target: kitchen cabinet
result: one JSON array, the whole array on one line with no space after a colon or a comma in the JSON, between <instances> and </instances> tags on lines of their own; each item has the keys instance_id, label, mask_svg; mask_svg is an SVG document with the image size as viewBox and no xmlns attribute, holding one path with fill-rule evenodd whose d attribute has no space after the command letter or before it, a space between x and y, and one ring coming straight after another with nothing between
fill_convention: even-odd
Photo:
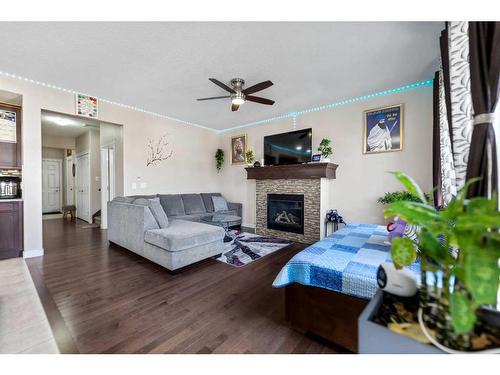
<instances>
[{"instance_id":1,"label":"kitchen cabinet","mask_svg":"<svg viewBox=\"0 0 500 375\"><path fill-rule=\"evenodd\" d=\"M0 259L7 259L22 256L23 250L23 202L19 200L13 200L1 201L0 199Z\"/></svg>"},{"instance_id":2,"label":"kitchen cabinet","mask_svg":"<svg viewBox=\"0 0 500 375\"><path fill-rule=\"evenodd\" d=\"M16 126L15 131L15 141L6 141L2 138L0 138L0 168L9 169L20 169L22 165L21 150L22 139L21 126L21 109L18 107L0 103L0 129L0 134L3 136L8 135L10 132L8 128L11 121L15 121Z\"/></svg>"}]
</instances>

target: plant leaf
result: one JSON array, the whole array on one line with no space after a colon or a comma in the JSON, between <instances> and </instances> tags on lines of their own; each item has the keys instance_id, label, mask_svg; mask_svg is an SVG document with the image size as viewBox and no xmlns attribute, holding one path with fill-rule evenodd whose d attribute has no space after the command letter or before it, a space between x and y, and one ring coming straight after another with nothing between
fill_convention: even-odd
<instances>
[{"instance_id":1,"label":"plant leaf","mask_svg":"<svg viewBox=\"0 0 500 375\"><path fill-rule=\"evenodd\" d=\"M498 290L500 274L500 269L498 265L498 250L497 243L486 245L478 245L472 246L462 253L464 269L464 282L477 304L492 304L496 302Z\"/></svg>"},{"instance_id":2,"label":"plant leaf","mask_svg":"<svg viewBox=\"0 0 500 375\"><path fill-rule=\"evenodd\" d=\"M427 230L423 229L420 233L419 237L420 243L420 249L423 254L439 264L443 265L452 265L455 263L455 259L451 255L447 246L442 244L436 237Z\"/></svg>"},{"instance_id":3,"label":"plant leaf","mask_svg":"<svg viewBox=\"0 0 500 375\"><path fill-rule=\"evenodd\" d=\"M425 227L436 221L442 221L442 220L438 212L432 207L423 203L404 201L402 201L391 203L384 211L384 217L399 216L403 220L411 224L419 225Z\"/></svg>"},{"instance_id":4,"label":"plant leaf","mask_svg":"<svg viewBox=\"0 0 500 375\"><path fill-rule=\"evenodd\" d=\"M417 197L423 203L427 203L427 201L426 197L424 193L417 183L409 176L401 172L391 172L405 187L411 194Z\"/></svg>"},{"instance_id":5,"label":"plant leaf","mask_svg":"<svg viewBox=\"0 0 500 375\"><path fill-rule=\"evenodd\" d=\"M392 240L391 252L392 260L396 267L399 268L409 265L415 262L417 255L414 243L409 238L405 237L397 237Z\"/></svg>"},{"instance_id":6,"label":"plant leaf","mask_svg":"<svg viewBox=\"0 0 500 375\"><path fill-rule=\"evenodd\" d=\"M470 332L474 327L476 320L476 316L472 302L465 297L465 295L457 292L450 295L450 310L451 320L454 330L456 334L462 334Z\"/></svg>"},{"instance_id":7,"label":"plant leaf","mask_svg":"<svg viewBox=\"0 0 500 375\"><path fill-rule=\"evenodd\" d=\"M470 231L487 232L489 229L500 228L500 212L493 213L486 213L470 214L462 215L456 219L456 227L457 231Z\"/></svg>"}]
</instances>

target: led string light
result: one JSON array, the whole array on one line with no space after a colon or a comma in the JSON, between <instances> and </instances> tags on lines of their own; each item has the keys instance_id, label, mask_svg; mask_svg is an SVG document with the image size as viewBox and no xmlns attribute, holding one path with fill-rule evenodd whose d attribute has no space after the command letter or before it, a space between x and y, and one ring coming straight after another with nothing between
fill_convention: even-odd
<instances>
[{"instance_id":1,"label":"led string light","mask_svg":"<svg viewBox=\"0 0 500 375\"><path fill-rule=\"evenodd\" d=\"M430 79L399 87L343 100L336 102L306 109L276 116L270 118L244 124L221 130L215 129L199 124L183 120L166 115L125 104L97 97L99 101L153 116L200 128L218 133L223 133L234 130L252 126L261 125L288 118L292 118L295 131L297 123L297 118L302 115L331 109L350 104L378 97L411 90L432 85L434 80ZM81 94L91 96L92 95L64 88L50 84L9 73L0 71L0 75L60 91L72 94Z\"/></svg>"},{"instance_id":2,"label":"led string light","mask_svg":"<svg viewBox=\"0 0 500 375\"><path fill-rule=\"evenodd\" d=\"M219 133L222 133L247 127L265 124L287 118L296 118L302 115L336 108L342 106L378 97L411 90L432 85L434 81L431 79L407 85L374 93L343 100L337 102L298 111L266 119L240 125L227 129L219 130Z\"/></svg>"},{"instance_id":3,"label":"led string light","mask_svg":"<svg viewBox=\"0 0 500 375\"><path fill-rule=\"evenodd\" d=\"M101 102L111 104L120 107L150 115L152 116L169 120L196 127L215 132L220 132L216 129L210 128L199 124L179 119L155 112L150 111L133 106L125 104L120 103L88 94L64 88L50 84L20 76L5 72L0 71L0 75L34 84L56 90L72 94L78 94L95 97Z\"/></svg>"}]
</instances>

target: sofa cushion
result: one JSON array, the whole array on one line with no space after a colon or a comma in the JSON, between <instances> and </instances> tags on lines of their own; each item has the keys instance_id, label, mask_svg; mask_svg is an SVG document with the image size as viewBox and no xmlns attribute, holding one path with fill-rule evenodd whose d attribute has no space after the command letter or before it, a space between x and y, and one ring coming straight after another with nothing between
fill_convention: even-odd
<instances>
[{"instance_id":1,"label":"sofa cushion","mask_svg":"<svg viewBox=\"0 0 500 375\"><path fill-rule=\"evenodd\" d=\"M166 194L164 195L159 195L160 200L160 204L161 204L165 212L168 217L183 215L185 215L184 205L180 194Z\"/></svg>"},{"instance_id":2,"label":"sofa cushion","mask_svg":"<svg viewBox=\"0 0 500 375\"><path fill-rule=\"evenodd\" d=\"M225 234L224 229L220 227L201 223L182 220L171 220L167 228L147 230L145 234L145 242L172 252L185 250L197 246L199 246L218 241L221 241L221 252L222 250L222 240Z\"/></svg>"},{"instance_id":3,"label":"sofa cushion","mask_svg":"<svg viewBox=\"0 0 500 375\"><path fill-rule=\"evenodd\" d=\"M132 203L135 199L136 198L130 197L126 197L118 196L113 199L113 202L126 203Z\"/></svg>"},{"instance_id":4,"label":"sofa cushion","mask_svg":"<svg viewBox=\"0 0 500 375\"><path fill-rule=\"evenodd\" d=\"M214 212L214 210L212 198L214 196L221 196L221 194L219 193L200 193L201 196L207 212Z\"/></svg>"},{"instance_id":5,"label":"sofa cushion","mask_svg":"<svg viewBox=\"0 0 500 375\"><path fill-rule=\"evenodd\" d=\"M223 197L213 196L212 199L214 208L214 212L226 211L228 210L228 206L226 201Z\"/></svg>"},{"instance_id":6,"label":"sofa cushion","mask_svg":"<svg viewBox=\"0 0 500 375\"><path fill-rule=\"evenodd\" d=\"M206 211L203 201L200 194L181 194L185 212L186 215L205 213Z\"/></svg>"},{"instance_id":7,"label":"sofa cushion","mask_svg":"<svg viewBox=\"0 0 500 375\"><path fill-rule=\"evenodd\" d=\"M157 195L155 194L153 195L136 195L130 196L127 198L140 199L138 198L152 199L157 197Z\"/></svg>"}]
</instances>

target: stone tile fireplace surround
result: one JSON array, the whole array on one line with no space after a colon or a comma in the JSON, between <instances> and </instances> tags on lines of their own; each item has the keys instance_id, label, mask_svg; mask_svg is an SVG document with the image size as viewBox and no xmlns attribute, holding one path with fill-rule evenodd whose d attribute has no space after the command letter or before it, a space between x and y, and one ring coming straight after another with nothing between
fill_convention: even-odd
<instances>
[{"instance_id":1,"label":"stone tile fireplace surround","mask_svg":"<svg viewBox=\"0 0 500 375\"><path fill-rule=\"evenodd\" d=\"M313 243L319 241L324 235L324 218L327 210L331 208L331 189L337 165L330 163L314 163L289 166L269 166L257 168L247 168L248 179L256 179L256 233L260 235L267 235L304 243ZM304 196L304 234L296 233L268 228L267 207L269 194L291 194Z\"/></svg>"}]
</instances>

